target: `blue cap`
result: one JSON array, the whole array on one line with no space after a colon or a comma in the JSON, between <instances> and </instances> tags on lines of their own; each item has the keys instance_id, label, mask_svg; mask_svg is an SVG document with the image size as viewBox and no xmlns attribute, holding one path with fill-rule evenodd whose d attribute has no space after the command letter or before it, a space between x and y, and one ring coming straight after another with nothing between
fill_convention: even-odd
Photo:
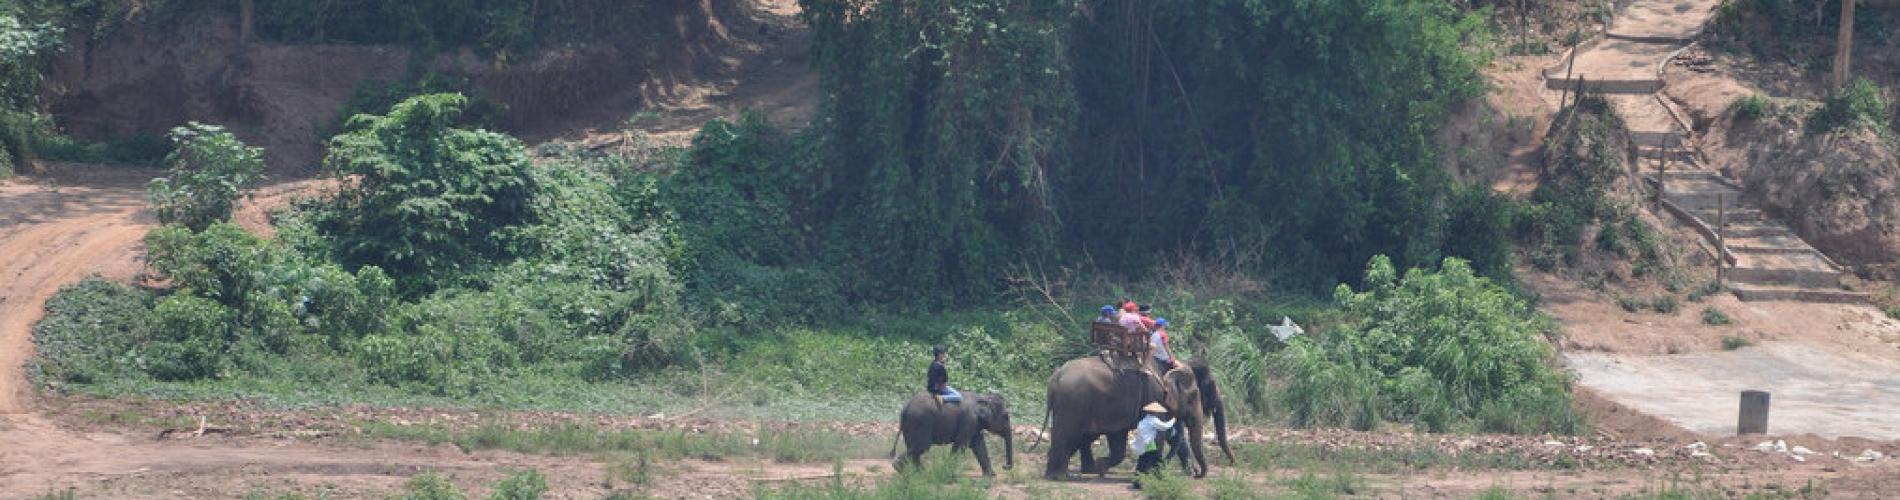
<instances>
[{"instance_id":1,"label":"blue cap","mask_svg":"<svg viewBox=\"0 0 1900 500\"><path fill-rule=\"evenodd\" d=\"M1155 322L1157 327L1164 327L1168 325L1168 321L1164 318L1157 318Z\"/></svg>"},{"instance_id":2,"label":"blue cap","mask_svg":"<svg viewBox=\"0 0 1900 500\"><path fill-rule=\"evenodd\" d=\"M1111 305L1103 305L1100 312L1104 315L1111 315L1115 312L1115 308Z\"/></svg>"}]
</instances>

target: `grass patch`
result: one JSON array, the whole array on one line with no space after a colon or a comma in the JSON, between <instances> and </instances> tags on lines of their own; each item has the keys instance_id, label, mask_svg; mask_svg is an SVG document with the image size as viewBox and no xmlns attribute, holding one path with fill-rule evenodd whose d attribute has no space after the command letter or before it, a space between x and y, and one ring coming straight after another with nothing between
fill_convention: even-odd
<instances>
[{"instance_id":1,"label":"grass patch","mask_svg":"<svg viewBox=\"0 0 1900 500\"><path fill-rule=\"evenodd\" d=\"M467 497L443 474L436 472L428 472L414 476L404 484L404 494L394 497L399 500L462 500Z\"/></svg>"},{"instance_id":2,"label":"grass patch","mask_svg":"<svg viewBox=\"0 0 1900 500\"><path fill-rule=\"evenodd\" d=\"M544 476L537 471L530 469L514 471L497 484L493 492L488 498L492 500L537 500L548 491L549 487Z\"/></svg>"},{"instance_id":3,"label":"grass patch","mask_svg":"<svg viewBox=\"0 0 1900 500\"><path fill-rule=\"evenodd\" d=\"M1752 120L1764 117L1773 111L1773 104L1764 94L1751 94L1737 98L1729 107L1735 114L1736 118L1744 120Z\"/></svg>"},{"instance_id":4,"label":"grass patch","mask_svg":"<svg viewBox=\"0 0 1900 500\"><path fill-rule=\"evenodd\" d=\"M1191 486L1185 477L1172 472L1165 465L1137 476L1143 497L1154 500L1182 500L1194 498Z\"/></svg>"},{"instance_id":5,"label":"grass patch","mask_svg":"<svg viewBox=\"0 0 1900 500\"><path fill-rule=\"evenodd\" d=\"M1731 351L1743 348L1753 344L1748 339L1736 336L1722 336L1721 341L1722 349Z\"/></svg>"},{"instance_id":6,"label":"grass patch","mask_svg":"<svg viewBox=\"0 0 1900 500\"><path fill-rule=\"evenodd\" d=\"M741 433L695 432L676 430L613 429L579 424L565 424L547 427L521 428L505 423L487 423L465 430L455 430L433 425L397 425L375 421L359 423L363 436L373 439L389 439L426 442L432 444L452 443L465 451L502 450L531 454L563 456L601 454L628 455L636 470L652 471L637 465L643 461L688 458L715 460L750 457L788 463L810 463L849 459L883 457L888 451L889 440L880 438L860 438L828 430L806 429L787 431L766 431L756 436Z\"/></svg>"},{"instance_id":7,"label":"grass patch","mask_svg":"<svg viewBox=\"0 0 1900 500\"><path fill-rule=\"evenodd\" d=\"M787 484L774 488L762 483L754 496L761 499L820 500L824 499L903 500L926 498L960 500L977 500L989 498L989 491L995 482L988 478L969 478L964 475L970 464L966 454L950 453L946 450L932 452L925 457L921 467L909 468L888 479L880 480L868 485L852 485L844 481L843 462L835 462L831 479L824 484L798 483Z\"/></svg>"},{"instance_id":8,"label":"grass patch","mask_svg":"<svg viewBox=\"0 0 1900 500\"><path fill-rule=\"evenodd\" d=\"M1833 94L1823 99L1823 104L1811 114L1808 123L1808 131L1812 134L1823 134L1840 130L1870 128L1884 134L1888 129L1887 122L1889 102L1878 86L1864 78L1856 78L1852 83Z\"/></svg>"},{"instance_id":9,"label":"grass patch","mask_svg":"<svg viewBox=\"0 0 1900 500\"><path fill-rule=\"evenodd\" d=\"M1341 468L1336 470L1333 474L1324 476L1317 475L1310 471L1303 473L1300 477L1287 481L1288 488L1292 490L1294 498L1305 499L1331 499L1359 494L1365 486L1362 479L1350 469Z\"/></svg>"},{"instance_id":10,"label":"grass patch","mask_svg":"<svg viewBox=\"0 0 1900 500\"><path fill-rule=\"evenodd\" d=\"M1702 321L1705 325L1718 326L1724 326L1733 324L1733 319L1725 313L1719 309L1712 306L1703 309L1702 314Z\"/></svg>"},{"instance_id":11,"label":"grass patch","mask_svg":"<svg viewBox=\"0 0 1900 500\"><path fill-rule=\"evenodd\" d=\"M1376 449L1365 447L1328 448L1324 445L1283 441L1252 443L1234 448L1238 467L1258 471L1295 469L1302 470L1329 467L1347 467L1376 474L1401 474L1430 469L1486 470L1520 471L1525 470L1575 470L1583 465L1566 455L1554 462L1547 462L1515 451L1490 451L1455 453L1440 450L1433 439L1393 448Z\"/></svg>"}]
</instances>

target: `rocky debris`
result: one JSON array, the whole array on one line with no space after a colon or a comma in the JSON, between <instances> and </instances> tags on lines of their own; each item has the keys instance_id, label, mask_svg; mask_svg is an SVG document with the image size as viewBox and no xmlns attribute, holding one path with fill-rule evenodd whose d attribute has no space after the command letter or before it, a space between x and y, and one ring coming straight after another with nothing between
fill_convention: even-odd
<instances>
[{"instance_id":1,"label":"rocky debris","mask_svg":"<svg viewBox=\"0 0 1900 500\"><path fill-rule=\"evenodd\" d=\"M1869 449L1864 451L1861 455L1855 458L1854 462L1858 463L1869 464L1883 460L1883 454L1874 450Z\"/></svg>"}]
</instances>

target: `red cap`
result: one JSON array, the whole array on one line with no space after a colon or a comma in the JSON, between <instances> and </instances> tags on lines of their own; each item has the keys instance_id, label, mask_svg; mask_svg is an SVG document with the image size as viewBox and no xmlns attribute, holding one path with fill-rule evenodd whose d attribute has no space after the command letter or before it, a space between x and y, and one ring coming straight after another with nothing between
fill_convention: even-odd
<instances>
[{"instance_id":1,"label":"red cap","mask_svg":"<svg viewBox=\"0 0 1900 500\"><path fill-rule=\"evenodd\" d=\"M1138 311L1138 306L1134 301L1130 301L1123 304L1122 309L1125 312L1134 313Z\"/></svg>"}]
</instances>

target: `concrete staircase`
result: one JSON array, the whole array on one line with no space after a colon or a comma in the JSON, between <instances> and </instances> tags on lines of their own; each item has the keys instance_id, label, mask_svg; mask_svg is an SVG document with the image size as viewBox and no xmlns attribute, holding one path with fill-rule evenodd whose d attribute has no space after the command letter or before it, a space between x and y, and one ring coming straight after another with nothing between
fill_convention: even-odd
<instances>
[{"instance_id":1,"label":"concrete staircase","mask_svg":"<svg viewBox=\"0 0 1900 500\"><path fill-rule=\"evenodd\" d=\"M1697 229L1728 267L1724 271L1726 285L1742 300L1785 300L1834 303L1866 303L1869 298L1867 293L1842 289L1842 279L1845 274L1841 267L1800 238L1788 227L1743 201L1741 188L1729 180L1703 168L1651 174L1644 180L1662 193L1661 208Z\"/></svg>"},{"instance_id":2,"label":"concrete staircase","mask_svg":"<svg viewBox=\"0 0 1900 500\"><path fill-rule=\"evenodd\" d=\"M1663 71L1674 56L1689 46L1721 0L1633 0L1618 12L1614 25L1601 37L1574 48L1561 65L1543 70L1548 88L1569 93L1580 91L1605 94L1625 123L1638 165L1648 185L1662 195L1657 205L1700 232L1726 266L1724 272L1727 285L1741 300L1784 300L1839 303L1867 302L1868 294L1842 289L1843 269L1786 227L1743 199L1741 186L1704 167L1684 113L1659 93L1664 86Z\"/></svg>"}]
</instances>

